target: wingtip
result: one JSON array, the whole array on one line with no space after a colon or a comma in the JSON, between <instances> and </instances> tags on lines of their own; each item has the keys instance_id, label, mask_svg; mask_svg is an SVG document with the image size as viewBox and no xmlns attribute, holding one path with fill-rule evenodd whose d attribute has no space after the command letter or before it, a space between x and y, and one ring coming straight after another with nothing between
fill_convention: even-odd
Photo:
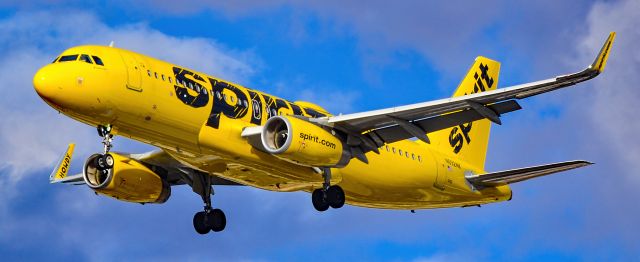
<instances>
[{"instance_id":1,"label":"wingtip","mask_svg":"<svg viewBox=\"0 0 640 262\"><path fill-rule=\"evenodd\" d=\"M587 166L595 164L594 162L583 160L579 160L576 162L578 162L583 166Z\"/></svg>"},{"instance_id":2,"label":"wingtip","mask_svg":"<svg viewBox=\"0 0 640 262\"><path fill-rule=\"evenodd\" d=\"M589 68L598 72L598 73L602 73L603 72L607 62L612 44L613 44L616 34L616 32L610 32L610 33L607 39L603 45L601 49L593 63L591 64Z\"/></svg>"},{"instance_id":3,"label":"wingtip","mask_svg":"<svg viewBox=\"0 0 640 262\"><path fill-rule=\"evenodd\" d=\"M64 154L63 154L55 167L49 177L49 179L51 183L55 183L59 180L64 178L67 176L73 154L74 148L75 148L75 144L74 143L70 143L67 148L67 149Z\"/></svg>"}]
</instances>

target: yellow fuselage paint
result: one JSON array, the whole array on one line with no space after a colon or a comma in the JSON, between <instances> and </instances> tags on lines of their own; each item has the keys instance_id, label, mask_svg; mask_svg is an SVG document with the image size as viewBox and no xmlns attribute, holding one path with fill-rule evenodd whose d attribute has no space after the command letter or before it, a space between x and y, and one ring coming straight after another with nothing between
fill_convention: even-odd
<instances>
[{"instance_id":1,"label":"yellow fuselage paint","mask_svg":"<svg viewBox=\"0 0 640 262\"><path fill-rule=\"evenodd\" d=\"M292 103L270 95L140 54L118 48L98 46L79 46L67 50L61 55L86 54L100 57L104 66L79 61L59 62L45 66L33 77L38 92L49 105L72 118L92 126L112 124L114 134L127 137L158 147L185 164L238 183L272 191L311 191L322 186L323 177L311 168L285 161L256 149L241 134L243 128L263 124L274 112L281 115L302 114L308 116L327 113L323 109L308 102ZM338 184L344 189L348 204L369 207L397 209L435 208L485 204L510 199L511 192L508 186L473 190L463 177L469 173L483 173L460 160L454 155L421 142L406 140L380 147L380 154L367 153L368 165L353 158L344 168L332 168L332 184ZM230 111L218 114L217 120L212 118L212 110L215 103L224 103ZM176 83L177 69L188 70L186 77L193 86ZM216 93L211 82L220 82L234 86ZM280 108L267 106L269 101L285 105Z\"/></svg>"}]
</instances>

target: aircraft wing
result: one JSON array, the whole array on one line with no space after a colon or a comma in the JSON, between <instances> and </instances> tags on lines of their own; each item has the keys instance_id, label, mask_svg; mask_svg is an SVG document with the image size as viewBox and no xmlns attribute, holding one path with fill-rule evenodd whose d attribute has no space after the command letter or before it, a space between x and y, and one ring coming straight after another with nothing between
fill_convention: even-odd
<instances>
[{"instance_id":1,"label":"aircraft wing","mask_svg":"<svg viewBox=\"0 0 640 262\"><path fill-rule=\"evenodd\" d=\"M519 182L533 178L582 167L594 164L590 162L579 160L564 162L544 165L524 168L510 170L477 175L467 176L466 178L472 185L479 186L493 186L509 184Z\"/></svg>"},{"instance_id":2,"label":"aircraft wing","mask_svg":"<svg viewBox=\"0 0 640 262\"><path fill-rule=\"evenodd\" d=\"M499 115L521 109L516 100L525 98L564 88L593 78L600 74L605 68L611 45L615 37L615 32L611 32L609 36L593 63L585 69L579 72L534 82L484 92L403 106L358 113L310 119L312 121L339 129L351 134L362 134L368 137L376 143L378 147L385 143L390 143L414 137L429 143L427 133L486 118L501 125ZM369 141L369 150L375 150Z\"/></svg>"},{"instance_id":3,"label":"aircraft wing","mask_svg":"<svg viewBox=\"0 0 640 262\"><path fill-rule=\"evenodd\" d=\"M145 165L168 182L171 186L176 185L189 184L190 186L193 182L192 174L202 172L191 168L181 163L165 152L161 150L158 150L140 154L132 154L120 153L122 155L138 161ZM78 185L84 185L85 181L82 173L73 175L67 175L72 158L74 148L74 144L70 144L68 148L61 158L58 164L50 175L50 183L58 183ZM241 185L227 180L211 174L212 185Z\"/></svg>"},{"instance_id":4,"label":"aircraft wing","mask_svg":"<svg viewBox=\"0 0 640 262\"><path fill-rule=\"evenodd\" d=\"M153 171L165 178L170 185L192 184L193 178L190 176L194 173L203 172L194 169L181 163L163 150L158 150L140 154L123 154L123 155L141 162L147 165ZM224 179L214 175L209 175L213 185L242 185L237 183Z\"/></svg>"}]
</instances>

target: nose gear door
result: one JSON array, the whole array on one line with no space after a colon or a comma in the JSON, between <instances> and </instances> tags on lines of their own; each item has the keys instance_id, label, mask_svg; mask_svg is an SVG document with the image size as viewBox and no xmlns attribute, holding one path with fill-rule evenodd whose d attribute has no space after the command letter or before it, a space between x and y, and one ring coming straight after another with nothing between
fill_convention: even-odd
<instances>
[{"instance_id":1,"label":"nose gear door","mask_svg":"<svg viewBox=\"0 0 640 262\"><path fill-rule=\"evenodd\" d=\"M126 52L119 52L126 66L128 79L126 87L129 89L141 92L142 90L141 79L142 81L142 70L141 65L136 59L133 55Z\"/></svg>"}]
</instances>

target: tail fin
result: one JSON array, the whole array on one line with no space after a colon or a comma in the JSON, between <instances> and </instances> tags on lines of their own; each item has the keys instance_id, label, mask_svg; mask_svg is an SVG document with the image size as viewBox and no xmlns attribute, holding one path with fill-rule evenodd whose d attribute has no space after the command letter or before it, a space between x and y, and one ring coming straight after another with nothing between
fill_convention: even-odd
<instances>
[{"instance_id":1,"label":"tail fin","mask_svg":"<svg viewBox=\"0 0 640 262\"><path fill-rule=\"evenodd\" d=\"M429 134L433 145L441 151L457 155L464 161L478 168L484 169L491 124L490 120L484 119L442 130ZM453 95L453 97L462 96L496 89L498 84L498 79L500 67L500 63L496 61L483 57L477 57L475 61Z\"/></svg>"}]
</instances>

